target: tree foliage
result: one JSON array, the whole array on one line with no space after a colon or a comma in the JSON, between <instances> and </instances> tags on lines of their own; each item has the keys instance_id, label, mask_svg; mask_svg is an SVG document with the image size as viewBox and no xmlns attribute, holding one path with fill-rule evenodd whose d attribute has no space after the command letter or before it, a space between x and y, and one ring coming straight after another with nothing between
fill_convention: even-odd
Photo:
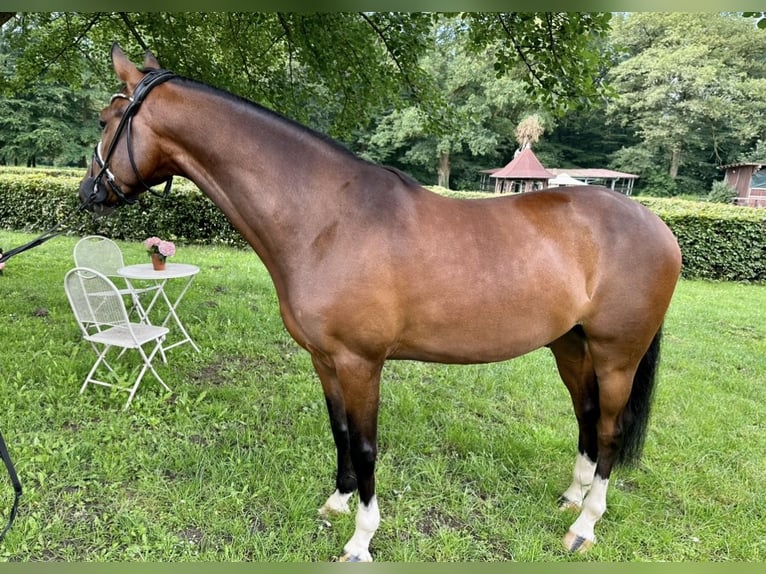
<instances>
[{"instance_id":1,"label":"tree foliage","mask_svg":"<svg viewBox=\"0 0 766 574\"><path fill-rule=\"evenodd\" d=\"M456 18L443 18L435 29L432 47L421 59L421 66L438 90L442 100L442 125L434 129L416 101L410 99L406 108L389 112L377 118L371 131L361 137L359 148L363 156L374 161L389 163L403 169L425 183L435 183L443 187L474 187L483 162L501 162L503 150L513 143L513 129L521 115L535 106L535 102L525 93L523 82L514 70L498 78L493 70L492 46L488 47L480 54L474 53L467 36L459 34L464 22ZM451 180L454 171L457 175L457 183Z\"/></svg>"},{"instance_id":2,"label":"tree foliage","mask_svg":"<svg viewBox=\"0 0 766 574\"><path fill-rule=\"evenodd\" d=\"M538 141L545 131L544 123L539 115L535 113L523 118L516 127L515 132L515 136L520 148L530 147Z\"/></svg>"},{"instance_id":3,"label":"tree foliage","mask_svg":"<svg viewBox=\"0 0 766 574\"><path fill-rule=\"evenodd\" d=\"M664 174L673 182L689 178L696 182L708 180L716 174L716 166L734 159L742 150L752 146L766 128L766 34L751 22L738 16L707 13L635 13L615 23L612 39L624 49L625 58L609 72L619 96L610 107L610 118L633 130L642 141L638 145L656 166L653 174L643 172L644 176ZM631 154L624 150L621 154L623 160Z\"/></svg>"},{"instance_id":4,"label":"tree foliage","mask_svg":"<svg viewBox=\"0 0 766 574\"><path fill-rule=\"evenodd\" d=\"M5 83L15 90L36 84L41 77L80 89L85 74L91 70L95 81L105 87L116 85L108 57L110 44L116 40L139 62L145 50L151 50L166 68L257 101L302 122L337 135L347 133L350 128L369 117L370 111L392 103L392 95L406 89L428 100L428 87L416 64L430 26L431 18L429 14L357 13L173 12L123 13L20 13L3 28L11 49L19 57L14 73Z\"/></svg>"},{"instance_id":5,"label":"tree foliage","mask_svg":"<svg viewBox=\"0 0 766 574\"><path fill-rule=\"evenodd\" d=\"M612 93L604 81L608 60L605 46L611 15L606 13L545 12L541 13L478 13L470 16L470 36L473 45L478 48L494 47L495 55L493 66L498 76L504 75L510 68L521 68L527 81L527 93L549 109L561 113L580 107L586 107Z\"/></svg>"},{"instance_id":6,"label":"tree foliage","mask_svg":"<svg viewBox=\"0 0 766 574\"><path fill-rule=\"evenodd\" d=\"M97 137L96 112L116 86L108 56L110 44L117 40L136 62L150 48L168 69L249 98L338 139L371 160L394 164L426 183L475 188L479 170L506 164L517 147L514 129L525 116L539 113L547 129L535 146L535 153L548 167L610 167L640 175L640 186L668 196L681 192L705 193L720 175L718 166L745 158L763 159L766 137L766 20L763 13L633 13L612 17L607 13L447 13L347 12L319 13L265 12L61 12L27 13L0 12L0 163L46 161L71 164L81 161Z\"/></svg>"},{"instance_id":7,"label":"tree foliage","mask_svg":"<svg viewBox=\"0 0 766 574\"><path fill-rule=\"evenodd\" d=\"M2 27L19 59L14 74L5 83L16 88L32 85L42 76L79 87L86 68L94 71L103 84L114 82L108 70L108 48L116 40L135 58L150 48L165 67L255 100L289 116L335 135L347 135L383 107L395 107L404 94L416 99L433 125L439 125L442 106L418 62L428 47L432 25L439 15L433 13L357 12L298 13L288 12L106 12L102 13L50 12L42 13L19 13ZM463 13L461 34L470 34L471 45L480 52L500 39L508 47L491 54L496 70L501 74L523 60L531 92L558 110L567 108L570 101L563 94L585 101L600 94L598 52L593 40L607 33L609 14L554 13L541 15Z\"/></svg>"},{"instance_id":8,"label":"tree foliage","mask_svg":"<svg viewBox=\"0 0 766 574\"><path fill-rule=\"evenodd\" d=\"M6 90L5 95L0 95L0 164L21 164L33 167L36 163L85 166L86 158L93 148L93 142L97 138L98 128L93 121L107 96L104 92L85 85L76 90L60 82L47 80L37 82L33 88L14 91ZM14 65L16 59L0 37L0 77L6 77Z\"/></svg>"}]
</instances>

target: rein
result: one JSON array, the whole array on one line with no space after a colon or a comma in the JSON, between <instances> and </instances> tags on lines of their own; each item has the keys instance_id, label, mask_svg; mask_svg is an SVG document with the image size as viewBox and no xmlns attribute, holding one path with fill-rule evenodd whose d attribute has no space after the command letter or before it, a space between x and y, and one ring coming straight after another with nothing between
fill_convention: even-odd
<instances>
[{"instance_id":1,"label":"rein","mask_svg":"<svg viewBox=\"0 0 766 574\"><path fill-rule=\"evenodd\" d=\"M0 256L0 264L14 256L27 250L40 245L46 241L61 234L63 230L58 229L71 220L75 216L88 207L93 202L91 196L84 202L82 202L75 212L71 213L67 218L59 222L47 231L31 241L23 245L14 248L4 253Z\"/></svg>"},{"instance_id":2,"label":"rein","mask_svg":"<svg viewBox=\"0 0 766 574\"><path fill-rule=\"evenodd\" d=\"M117 198L117 205L132 204L137 200L127 197L117 183L109 167L112 156L123 131L125 131L130 164L139 183L152 194L162 197L169 195L173 179L172 175L167 179L163 193L153 191L140 175L133 156L132 145L132 119L136 114L142 103L152 88L177 76L166 70L153 69L148 71L138 84L131 96L116 94L110 102L117 98L127 99L130 103L125 110L105 156L101 156L101 145L100 140L94 151L94 162L101 168L95 177L87 178L82 185L92 185L92 189L86 199L82 200L77 210L32 241L5 252L0 251L0 264L16 255L37 246L62 233L61 226L90 206L104 203L108 197L108 192L102 185L102 180L105 176L109 188ZM8 522L0 534L0 543L5 537L17 516L19 501L23 491L21 484L1 433L0 434L0 455L7 469L15 494L14 500Z\"/></svg>"},{"instance_id":3,"label":"rein","mask_svg":"<svg viewBox=\"0 0 766 574\"><path fill-rule=\"evenodd\" d=\"M0 543L4 539L7 533L10 529L16 517L20 498L22 494L22 486L18 478L1 432L0 434L0 456L5 464L12 484L15 492L14 500L11 512L7 524L0 534Z\"/></svg>"},{"instance_id":4,"label":"rein","mask_svg":"<svg viewBox=\"0 0 766 574\"><path fill-rule=\"evenodd\" d=\"M136 199L128 198L117 183L109 167L110 162L123 131L125 131L129 158L134 174L141 185L154 195L164 197L168 195L172 186L173 176L167 179L163 193L159 193L150 188L139 173L132 153L132 119L137 113L148 93L156 86L175 77L175 73L166 70L150 69L136 86L132 95L119 94L113 95L110 102L117 98L124 98L130 102L123 114L114 136L104 157L101 154L101 144L100 140L94 151L94 162L101 168L96 176L84 179L83 186L92 186L90 193L73 214L30 242L0 254L0 264L16 255L37 246L63 232L58 229L76 214L91 206L104 203L108 197L108 192L102 185L102 180L105 176L108 186L118 199L117 206L135 203Z\"/></svg>"}]
</instances>

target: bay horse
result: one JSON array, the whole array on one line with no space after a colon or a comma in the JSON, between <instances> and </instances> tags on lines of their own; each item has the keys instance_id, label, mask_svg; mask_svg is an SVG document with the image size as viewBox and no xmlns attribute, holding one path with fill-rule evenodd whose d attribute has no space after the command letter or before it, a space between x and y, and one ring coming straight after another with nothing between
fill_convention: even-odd
<instances>
[{"instance_id":1,"label":"bay horse","mask_svg":"<svg viewBox=\"0 0 766 574\"><path fill-rule=\"evenodd\" d=\"M323 388L337 455L336 487L319 511L323 515L349 512L349 500L355 490L359 497L354 533L344 548L342 560L372 561L369 544L381 521L375 487L380 376L385 360L396 359L463 364L503 361L546 346L551 349L562 381L570 393L579 430L572 482L560 497L560 507L580 510L563 540L568 551L584 551L595 542L595 525L605 512L608 483L614 464L636 462L644 442L659 354L662 324L680 273L681 255L675 236L659 218L631 198L595 185L546 190L486 199L452 199L430 192L399 171L362 160L332 140L245 99L161 69L152 52L146 52L142 68L135 67L116 43L111 50L112 67L124 86L101 113L102 136L80 188L80 196L92 211L105 213L122 204L133 202L140 193L177 175L190 179L221 209L262 260L274 283L285 328L308 353Z\"/></svg>"}]
</instances>

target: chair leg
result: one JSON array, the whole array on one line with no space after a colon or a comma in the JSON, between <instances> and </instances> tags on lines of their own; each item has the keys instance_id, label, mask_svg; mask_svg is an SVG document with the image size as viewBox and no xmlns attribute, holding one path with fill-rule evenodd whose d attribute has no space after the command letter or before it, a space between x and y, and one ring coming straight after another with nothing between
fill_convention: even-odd
<instances>
[{"instance_id":1,"label":"chair leg","mask_svg":"<svg viewBox=\"0 0 766 574\"><path fill-rule=\"evenodd\" d=\"M105 361L105 357L111 347L111 346L106 345L103 350L104 351L98 352L98 356L93 366L89 372L79 392L81 395L89 383L94 382L93 376L101 363L103 362L109 369L112 373L113 371L110 365Z\"/></svg>"},{"instance_id":2,"label":"chair leg","mask_svg":"<svg viewBox=\"0 0 766 574\"><path fill-rule=\"evenodd\" d=\"M129 397L123 408L124 411L129 407L147 370L151 372L154 376L166 390L170 392L171 390L165 383L156 371L151 363L158 350L161 348L160 341L157 341L154 348L149 355L146 354L142 347L138 347L139 354L141 355L143 362L142 368L138 375L134 384L129 393Z\"/></svg>"},{"instance_id":3,"label":"chair leg","mask_svg":"<svg viewBox=\"0 0 766 574\"><path fill-rule=\"evenodd\" d=\"M166 384L156 371L153 366L152 361L157 353L158 351L162 351L162 343L164 338L157 340L155 346L147 358L142 349L141 348L141 352L144 356L148 367L154 376L167 391L172 392L168 385Z\"/></svg>"},{"instance_id":4,"label":"chair leg","mask_svg":"<svg viewBox=\"0 0 766 574\"><path fill-rule=\"evenodd\" d=\"M96 344L91 342L92 347L97 356L102 354L102 363L112 374L116 374L115 370L111 366L106 359L106 355L111 347L107 347L103 353L99 350ZM119 358L124 353L125 349L120 352Z\"/></svg>"},{"instance_id":5,"label":"chair leg","mask_svg":"<svg viewBox=\"0 0 766 574\"><path fill-rule=\"evenodd\" d=\"M129 396L127 401L122 410L127 410L131 403L139 386L144 374L146 371L146 365L144 365L135 382L133 386L129 391Z\"/></svg>"}]
</instances>

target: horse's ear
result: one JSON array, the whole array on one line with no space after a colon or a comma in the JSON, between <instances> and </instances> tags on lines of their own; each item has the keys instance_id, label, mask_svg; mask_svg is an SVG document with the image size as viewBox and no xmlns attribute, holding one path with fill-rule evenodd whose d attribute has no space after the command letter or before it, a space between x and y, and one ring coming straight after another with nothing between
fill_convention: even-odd
<instances>
[{"instance_id":1,"label":"horse's ear","mask_svg":"<svg viewBox=\"0 0 766 574\"><path fill-rule=\"evenodd\" d=\"M151 51L146 51L144 56L144 60L143 67L146 68L151 68L160 69L161 66L156 58Z\"/></svg>"},{"instance_id":2,"label":"horse's ear","mask_svg":"<svg viewBox=\"0 0 766 574\"><path fill-rule=\"evenodd\" d=\"M118 44L114 43L111 50L111 58L113 67L116 74L126 85L129 91L132 92L141 79L143 75L124 53Z\"/></svg>"}]
</instances>

